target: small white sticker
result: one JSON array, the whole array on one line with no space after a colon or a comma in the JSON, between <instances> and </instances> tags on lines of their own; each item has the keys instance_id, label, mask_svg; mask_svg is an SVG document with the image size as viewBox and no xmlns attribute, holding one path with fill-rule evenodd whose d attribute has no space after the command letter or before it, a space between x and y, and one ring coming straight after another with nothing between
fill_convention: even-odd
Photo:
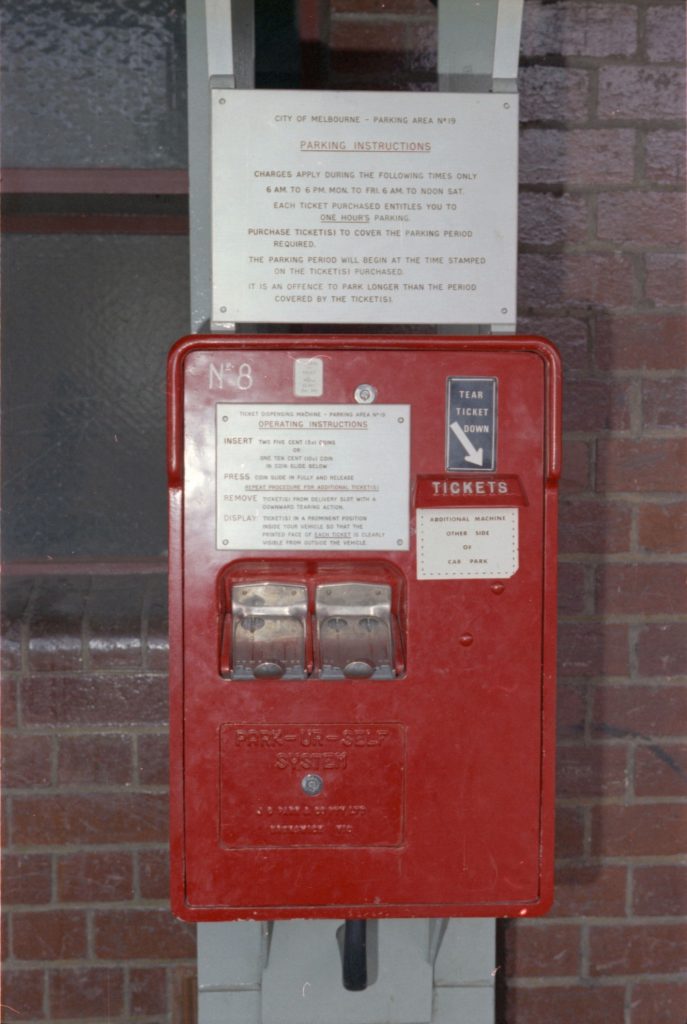
<instances>
[{"instance_id":1,"label":"small white sticker","mask_svg":"<svg viewBox=\"0 0 687 1024\"><path fill-rule=\"evenodd\" d=\"M310 358L296 358L294 365L294 397L321 397L323 393L323 359L316 357Z\"/></svg>"},{"instance_id":2,"label":"small white sticker","mask_svg":"<svg viewBox=\"0 0 687 1024\"><path fill-rule=\"evenodd\" d=\"M514 575L519 565L518 526L518 508L436 508L417 510L417 579L453 579L508 578Z\"/></svg>"}]
</instances>

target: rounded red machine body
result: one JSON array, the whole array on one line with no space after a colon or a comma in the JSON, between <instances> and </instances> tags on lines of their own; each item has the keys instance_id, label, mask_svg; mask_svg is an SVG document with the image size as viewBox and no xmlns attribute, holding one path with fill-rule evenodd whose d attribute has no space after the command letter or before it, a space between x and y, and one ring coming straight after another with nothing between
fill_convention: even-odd
<instances>
[{"instance_id":1,"label":"rounded red machine body","mask_svg":"<svg viewBox=\"0 0 687 1024\"><path fill-rule=\"evenodd\" d=\"M169 356L169 398L172 894L175 913L189 920L310 917L495 916L543 913L552 898L554 765L556 500L560 455L560 370L554 347L539 337L275 336L186 337Z\"/></svg>"}]
</instances>

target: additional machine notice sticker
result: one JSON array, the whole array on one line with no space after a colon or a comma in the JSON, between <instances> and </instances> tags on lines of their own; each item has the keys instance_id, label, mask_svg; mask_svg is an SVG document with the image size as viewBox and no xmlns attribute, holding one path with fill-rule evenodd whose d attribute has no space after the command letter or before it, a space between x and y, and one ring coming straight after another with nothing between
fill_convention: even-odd
<instances>
[{"instance_id":1,"label":"additional machine notice sticker","mask_svg":"<svg viewBox=\"0 0 687 1024\"><path fill-rule=\"evenodd\" d=\"M518 508L459 508L417 509L417 579L446 579L509 578L518 570Z\"/></svg>"},{"instance_id":2,"label":"additional machine notice sticker","mask_svg":"<svg viewBox=\"0 0 687 1024\"><path fill-rule=\"evenodd\" d=\"M218 549L249 550L407 550L409 545L409 465L410 405L233 404L221 403L216 408L217 488L216 541Z\"/></svg>"}]
</instances>

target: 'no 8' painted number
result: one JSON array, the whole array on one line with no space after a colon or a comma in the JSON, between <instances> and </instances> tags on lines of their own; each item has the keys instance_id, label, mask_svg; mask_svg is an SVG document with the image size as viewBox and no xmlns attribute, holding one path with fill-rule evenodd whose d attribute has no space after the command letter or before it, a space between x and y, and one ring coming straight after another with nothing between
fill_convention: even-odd
<instances>
[{"instance_id":1,"label":"'no 8' painted number","mask_svg":"<svg viewBox=\"0 0 687 1024\"><path fill-rule=\"evenodd\" d=\"M237 385L239 389L244 390L251 388L253 384L252 370L250 364L246 363L240 364L238 372Z\"/></svg>"}]
</instances>

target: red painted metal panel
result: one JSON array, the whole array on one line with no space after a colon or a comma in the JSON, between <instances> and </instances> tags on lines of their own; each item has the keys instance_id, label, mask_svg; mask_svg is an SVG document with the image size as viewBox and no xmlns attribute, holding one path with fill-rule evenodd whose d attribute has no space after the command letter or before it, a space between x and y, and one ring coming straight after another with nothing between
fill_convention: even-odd
<instances>
[{"instance_id":1,"label":"red painted metal panel","mask_svg":"<svg viewBox=\"0 0 687 1024\"><path fill-rule=\"evenodd\" d=\"M244 918L522 915L543 913L552 899L554 753L556 492L560 458L560 371L554 348L542 338L275 336L184 338L172 350L169 368L170 584L172 779L172 894L175 913L192 921ZM411 543L408 550L259 550L217 548L215 533L215 419L217 402L253 403L349 405L362 382L378 389L374 407L395 404L411 407L410 470L407 487ZM394 678L332 680L316 677L317 645L307 654L307 678L226 678L229 579L249 580L253 564L256 578L290 581L308 591L308 617L314 618L312 594L318 579L390 579L401 653ZM517 508L517 570L505 578L419 578L415 535L423 510L446 510L446 516L477 508L495 514ZM498 452L495 472L446 472L446 381L451 378L495 378L498 384ZM312 398L294 397L294 360L318 355L324 367L323 394ZM250 389L239 388L235 371L224 376L226 365L250 365ZM304 774L316 774L325 789L309 795L302 789ZM381 465L389 453L372 451L370 459Z\"/></svg>"}]
</instances>

